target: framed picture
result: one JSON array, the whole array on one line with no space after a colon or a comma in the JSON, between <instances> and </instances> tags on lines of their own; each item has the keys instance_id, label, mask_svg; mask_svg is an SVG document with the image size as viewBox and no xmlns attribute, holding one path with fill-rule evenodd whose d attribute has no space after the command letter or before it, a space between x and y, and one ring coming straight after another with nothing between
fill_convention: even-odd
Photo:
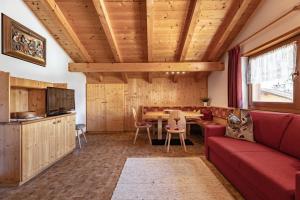
<instances>
[{"instance_id":1,"label":"framed picture","mask_svg":"<svg viewBox=\"0 0 300 200\"><path fill-rule=\"evenodd\" d=\"M47 65L46 64L46 39L28 28L22 25L14 20L3 14L2 15L2 54L10 56L43 66Z\"/></svg>"}]
</instances>

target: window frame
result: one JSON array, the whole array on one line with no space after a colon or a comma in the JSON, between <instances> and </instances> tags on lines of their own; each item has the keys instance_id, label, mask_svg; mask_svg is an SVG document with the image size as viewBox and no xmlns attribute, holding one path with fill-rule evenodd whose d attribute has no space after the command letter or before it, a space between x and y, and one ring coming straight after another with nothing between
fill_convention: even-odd
<instances>
[{"instance_id":1,"label":"window frame","mask_svg":"<svg viewBox=\"0 0 300 200\"><path fill-rule=\"evenodd\" d=\"M293 101L292 103L286 102L259 102L253 101L252 94L252 84L248 84L248 104L250 109L260 110L275 111L283 112L300 113L300 76L298 76L294 82L293 87ZM295 36L289 39L279 43L271 47L265 49L249 56L249 60L252 57L258 56L265 53L290 43L295 42L297 43L297 46L296 71L300 71L300 35Z\"/></svg>"}]
</instances>

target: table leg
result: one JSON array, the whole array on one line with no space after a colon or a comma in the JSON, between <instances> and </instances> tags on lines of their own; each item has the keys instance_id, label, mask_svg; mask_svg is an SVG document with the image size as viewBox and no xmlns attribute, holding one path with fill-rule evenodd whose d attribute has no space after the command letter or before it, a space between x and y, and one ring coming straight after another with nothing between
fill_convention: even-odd
<instances>
[{"instance_id":1,"label":"table leg","mask_svg":"<svg viewBox=\"0 0 300 200\"><path fill-rule=\"evenodd\" d=\"M159 117L158 120L158 131L157 129L158 133L158 139L161 140L162 138L162 117Z\"/></svg>"}]
</instances>

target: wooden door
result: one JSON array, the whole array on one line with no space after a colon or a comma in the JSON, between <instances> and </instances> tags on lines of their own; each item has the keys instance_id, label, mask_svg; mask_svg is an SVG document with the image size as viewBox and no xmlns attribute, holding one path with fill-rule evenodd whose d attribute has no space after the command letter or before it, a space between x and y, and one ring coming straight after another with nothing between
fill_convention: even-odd
<instances>
[{"instance_id":1,"label":"wooden door","mask_svg":"<svg viewBox=\"0 0 300 200\"><path fill-rule=\"evenodd\" d=\"M39 134L40 127L41 123L33 123L31 124L23 125L22 128L22 179L23 181L28 179L32 177L36 174L37 174L41 167L40 160L40 147L39 143L40 141L39 136L42 134Z\"/></svg>"},{"instance_id":2,"label":"wooden door","mask_svg":"<svg viewBox=\"0 0 300 200\"><path fill-rule=\"evenodd\" d=\"M57 150L56 143L56 119L51 119L53 120L47 120L48 124L48 129L49 133L48 131L49 137L49 163L52 163L56 161L56 148Z\"/></svg>"},{"instance_id":3,"label":"wooden door","mask_svg":"<svg viewBox=\"0 0 300 200\"><path fill-rule=\"evenodd\" d=\"M66 139L65 144L66 144L65 148L65 152L68 153L74 149L75 147L75 116L69 116L65 118L66 122L65 125L66 133L65 137Z\"/></svg>"},{"instance_id":4,"label":"wooden door","mask_svg":"<svg viewBox=\"0 0 300 200\"><path fill-rule=\"evenodd\" d=\"M39 142L40 160L40 168L44 168L50 164L50 144L51 128L52 124L50 124L48 120L43 121L39 122L40 124L38 127L39 129L37 134L39 135Z\"/></svg>"},{"instance_id":5,"label":"wooden door","mask_svg":"<svg viewBox=\"0 0 300 200\"><path fill-rule=\"evenodd\" d=\"M56 152L56 159L58 159L64 155L65 137L64 138L65 131L64 129L65 127L63 118L56 118L55 136Z\"/></svg>"},{"instance_id":6,"label":"wooden door","mask_svg":"<svg viewBox=\"0 0 300 200\"><path fill-rule=\"evenodd\" d=\"M92 132L95 131L106 131L106 103L105 92L105 88L104 84L88 84L87 87L87 130Z\"/></svg>"},{"instance_id":7,"label":"wooden door","mask_svg":"<svg viewBox=\"0 0 300 200\"><path fill-rule=\"evenodd\" d=\"M87 130L93 132L93 131L97 132L124 131L124 84L88 84L87 87Z\"/></svg>"},{"instance_id":8,"label":"wooden door","mask_svg":"<svg viewBox=\"0 0 300 200\"><path fill-rule=\"evenodd\" d=\"M124 84L105 84L106 104L106 131L124 131L124 114L125 116L124 107Z\"/></svg>"}]
</instances>

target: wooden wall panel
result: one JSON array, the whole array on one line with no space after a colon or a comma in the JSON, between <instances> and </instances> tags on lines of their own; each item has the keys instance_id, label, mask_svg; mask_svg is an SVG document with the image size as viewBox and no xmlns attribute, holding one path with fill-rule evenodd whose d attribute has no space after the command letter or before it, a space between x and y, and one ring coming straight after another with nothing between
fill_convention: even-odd
<instances>
[{"instance_id":1,"label":"wooden wall panel","mask_svg":"<svg viewBox=\"0 0 300 200\"><path fill-rule=\"evenodd\" d=\"M168 79L162 78L157 78L153 79L153 83L150 85L147 81L140 79L129 79L129 83L126 85L125 94L125 130L134 130L132 112L131 110L133 106L138 112L141 117L141 106L161 106L194 105L201 105L201 97L207 96L207 78L205 77L200 80L196 82L195 80L190 77L180 77L177 83L175 83Z\"/></svg>"},{"instance_id":2,"label":"wooden wall panel","mask_svg":"<svg viewBox=\"0 0 300 200\"><path fill-rule=\"evenodd\" d=\"M39 115L41 116L45 115L46 111L46 90L36 89L30 89L28 92L28 110L30 111L34 111Z\"/></svg>"},{"instance_id":3,"label":"wooden wall panel","mask_svg":"<svg viewBox=\"0 0 300 200\"><path fill-rule=\"evenodd\" d=\"M29 111L28 108L28 91L27 89L17 88L12 88L10 94L10 112L22 112Z\"/></svg>"},{"instance_id":4,"label":"wooden wall panel","mask_svg":"<svg viewBox=\"0 0 300 200\"><path fill-rule=\"evenodd\" d=\"M4 182L9 185L9 184L13 184L20 181L21 172L20 168L21 164L21 151L20 147L21 141L21 126L19 125L0 125L0 184Z\"/></svg>"},{"instance_id":5,"label":"wooden wall panel","mask_svg":"<svg viewBox=\"0 0 300 200\"><path fill-rule=\"evenodd\" d=\"M9 73L4 72L0 72L0 84L1 88L0 93L0 122L9 122L10 118L10 105L9 107L10 99L10 82Z\"/></svg>"},{"instance_id":6,"label":"wooden wall panel","mask_svg":"<svg viewBox=\"0 0 300 200\"><path fill-rule=\"evenodd\" d=\"M141 106L160 106L193 105L201 105L200 98L207 96L207 77L205 76L197 82L190 76L185 77L180 77L177 83L172 82L170 79L162 78L153 78L152 84L143 79L137 78L131 78L128 80L128 84L108 84L104 83L98 84L87 84L87 121L88 131L108 131L115 130L115 126L121 126L121 121L115 121L106 116L114 116L117 112L117 119L121 118L119 114L122 113L122 109L124 109L123 114L124 123L122 128L126 131L130 131L134 130L134 125L132 115L132 109L133 107L138 110L140 115L141 110L140 109ZM123 96L121 93L123 90ZM110 107L110 106L112 106L112 111Z\"/></svg>"}]
</instances>

